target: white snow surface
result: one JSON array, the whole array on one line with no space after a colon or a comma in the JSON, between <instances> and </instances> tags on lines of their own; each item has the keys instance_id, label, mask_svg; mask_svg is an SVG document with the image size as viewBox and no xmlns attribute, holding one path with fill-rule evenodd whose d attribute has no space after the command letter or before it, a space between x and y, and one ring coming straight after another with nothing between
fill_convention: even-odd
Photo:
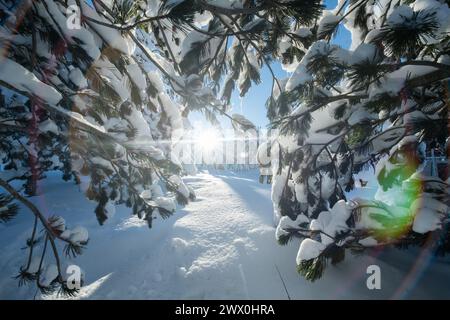
<instances>
[{"instance_id":1,"label":"white snow surface","mask_svg":"<svg viewBox=\"0 0 450 320\"><path fill-rule=\"evenodd\" d=\"M38 183L42 196L30 198L48 217L55 215L63 216L68 229L81 225L89 232L89 242L83 254L72 260L66 260L61 269L66 270L68 264L76 264L82 268L85 276L85 285L77 298L84 299L287 299L286 293L276 269L278 267L292 299L365 299L388 298L448 298L450 294L447 271L448 259L436 258L430 263L420 264L420 250L405 251L389 250L378 251L357 257L347 254L344 262L335 266L329 264L322 279L312 283L307 281L297 274L295 258L299 247L299 241L294 239L285 246L279 246L275 240L275 228L273 224L270 185L257 183L258 171L254 170L246 172L222 172L202 173L182 179L197 193L197 199L164 221L158 217L150 231L144 221L130 215L129 209L120 205L116 205L116 214L108 219L102 227L98 225L94 213L95 203L87 200L74 182L64 182L57 173L49 173L48 178ZM17 280L13 279L26 258L25 252L21 250L30 234L32 225L32 214L22 207L18 217L8 224L0 224L0 270L0 299L32 299L36 290L33 286L17 287ZM373 264L379 265L382 273L382 290L368 290L366 286L367 267ZM370 181L369 187L354 190L352 196L373 196L376 190ZM425 272L417 276L417 281L407 282L409 271L422 267ZM54 274L53 260L46 263L49 275L45 280L50 281ZM36 299L49 299L62 298L57 296L42 296L38 294ZM152 188L151 193L156 194L158 190ZM32 267L40 261L32 261Z\"/></svg>"}]
</instances>

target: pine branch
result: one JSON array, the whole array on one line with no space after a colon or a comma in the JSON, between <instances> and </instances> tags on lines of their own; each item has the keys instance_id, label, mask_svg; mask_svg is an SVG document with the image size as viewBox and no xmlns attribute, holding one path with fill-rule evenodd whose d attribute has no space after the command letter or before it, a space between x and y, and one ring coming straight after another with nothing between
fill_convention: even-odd
<instances>
[{"instance_id":1,"label":"pine branch","mask_svg":"<svg viewBox=\"0 0 450 320\"><path fill-rule=\"evenodd\" d=\"M280 91L281 93L283 90L278 79L275 75L275 74L270 64L267 60L264 55L255 43L249 38L247 34L244 33L243 36L260 55L262 59L263 59L271 74L273 79L275 80ZM243 31L239 25L235 19L231 16L226 16L232 21L239 31ZM218 16L222 23L228 28L233 29L232 26L229 25L227 21L225 21L222 17Z\"/></svg>"},{"instance_id":2,"label":"pine branch","mask_svg":"<svg viewBox=\"0 0 450 320\"><path fill-rule=\"evenodd\" d=\"M61 269L61 265L59 256L55 241L57 237L53 232L51 227L46 219L35 205L28 200L19 193L8 183L4 180L0 178L0 186L8 192L16 199L23 204L32 212L34 216L38 218L40 222L45 229L49 239L58 270L59 275L62 275ZM65 241L67 240L61 239L59 239Z\"/></svg>"},{"instance_id":3,"label":"pine branch","mask_svg":"<svg viewBox=\"0 0 450 320\"><path fill-rule=\"evenodd\" d=\"M239 14L254 14L269 8L269 2L262 2L264 3L258 6L246 8L227 8L214 5L202 0L199 0L199 5L204 9L211 12L211 13L215 15L219 15L221 14L229 16Z\"/></svg>"},{"instance_id":4,"label":"pine branch","mask_svg":"<svg viewBox=\"0 0 450 320\"><path fill-rule=\"evenodd\" d=\"M0 194L0 222L5 223L9 222L11 220L17 215L18 211L18 207L16 204L12 203L14 199L10 196L4 195L5 194Z\"/></svg>"},{"instance_id":5,"label":"pine branch","mask_svg":"<svg viewBox=\"0 0 450 320\"><path fill-rule=\"evenodd\" d=\"M94 23L121 31L129 31L141 26L141 25L150 23L151 22L158 22L162 20L170 18L170 14L164 14L158 16L150 17L140 20L136 21L131 24L122 25L118 25L101 21L85 15L80 16L83 18L83 19Z\"/></svg>"}]
</instances>

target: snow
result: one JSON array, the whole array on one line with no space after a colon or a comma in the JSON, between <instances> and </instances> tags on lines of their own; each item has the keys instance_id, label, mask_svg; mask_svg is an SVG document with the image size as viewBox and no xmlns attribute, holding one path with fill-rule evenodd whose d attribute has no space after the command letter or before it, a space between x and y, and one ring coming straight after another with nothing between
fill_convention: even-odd
<instances>
[{"instance_id":1,"label":"snow","mask_svg":"<svg viewBox=\"0 0 450 320\"><path fill-rule=\"evenodd\" d=\"M299 214L294 222L290 217L285 216L281 217L280 221L276 229L275 235L278 240L281 236L288 234L287 229L298 229L302 223L307 223L310 221L309 220L305 215Z\"/></svg>"},{"instance_id":2,"label":"snow","mask_svg":"<svg viewBox=\"0 0 450 320\"><path fill-rule=\"evenodd\" d=\"M130 92L127 86L127 78L122 75L119 71L110 61L103 59L98 59L95 63L95 67L98 68L100 77L109 84L120 97L122 102L126 101L130 99Z\"/></svg>"},{"instance_id":3,"label":"snow","mask_svg":"<svg viewBox=\"0 0 450 320\"><path fill-rule=\"evenodd\" d=\"M87 229L83 227L77 226L79 227L75 227L71 232L70 239L71 242L75 243L79 243L81 244L87 242L88 238L89 238Z\"/></svg>"},{"instance_id":4,"label":"snow","mask_svg":"<svg viewBox=\"0 0 450 320\"><path fill-rule=\"evenodd\" d=\"M346 231L348 228L346 222L350 216L351 212L351 204L346 203L344 200L339 200L333 207L330 211L331 215L331 219L329 221L325 226L323 231L327 234L321 234L321 242L325 244L329 244L333 242L333 240L330 236L334 238L339 232Z\"/></svg>"},{"instance_id":5,"label":"snow","mask_svg":"<svg viewBox=\"0 0 450 320\"><path fill-rule=\"evenodd\" d=\"M299 251L298 252L296 260L297 264L299 264L303 261L306 261L318 257L323 250L324 250L326 246L320 242L314 240L309 238L306 238L301 242Z\"/></svg>"},{"instance_id":6,"label":"snow","mask_svg":"<svg viewBox=\"0 0 450 320\"><path fill-rule=\"evenodd\" d=\"M169 181L170 181L175 184L176 187L178 192L179 192L186 198L188 198L190 194L190 190L188 188L184 183L180 177L175 175L171 175L173 176L169 177Z\"/></svg>"},{"instance_id":7,"label":"snow","mask_svg":"<svg viewBox=\"0 0 450 320\"><path fill-rule=\"evenodd\" d=\"M369 88L369 99L373 98L380 94L386 93L392 96L398 95L401 90L404 86L405 82L407 78L413 79L420 76L430 73L437 70L436 68L428 66L405 66L397 70L388 74L380 80L380 84L373 83Z\"/></svg>"},{"instance_id":8,"label":"snow","mask_svg":"<svg viewBox=\"0 0 450 320\"><path fill-rule=\"evenodd\" d=\"M449 16L450 12L448 5L434 0L422 0L420 1L415 1L411 7L407 5L402 5L395 8L389 16L387 20L387 23L393 26L404 23L410 24L413 22L420 23L424 16L435 12L435 18L439 28L436 34L440 37L449 30L449 24L450 20ZM433 44L438 42L437 38L428 36L423 39L429 44ZM417 17L413 18L414 13L418 13Z\"/></svg>"},{"instance_id":9,"label":"snow","mask_svg":"<svg viewBox=\"0 0 450 320\"><path fill-rule=\"evenodd\" d=\"M112 47L117 50L123 53L128 55L133 53L135 49L135 44L130 40L123 36L119 30L88 21L87 22L90 27L100 34L103 39ZM84 15L86 16L102 22L111 23L101 16L85 1L81 1L81 9Z\"/></svg>"},{"instance_id":10,"label":"snow","mask_svg":"<svg viewBox=\"0 0 450 320\"><path fill-rule=\"evenodd\" d=\"M260 166L266 166L270 165L271 161L270 144L269 142L264 142L260 144L258 148L256 157L257 161Z\"/></svg>"},{"instance_id":11,"label":"snow","mask_svg":"<svg viewBox=\"0 0 450 320\"><path fill-rule=\"evenodd\" d=\"M379 29L374 29L370 31L369 31L366 36L364 40L365 43L370 43L376 39L378 39L377 38L381 32L381 30Z\"/></svg>"},{"instance_id":12,"label":"snow","mask_svg":"<svg viewBox=\"0 0 450 320\"><path fill-rule=\"evenodd\" d=\"M368 43L362 43L353 51L352 56L351 63L353 64L362 63L366 61L366 60L373 61L376 56L377 51L377 47L375 45Z\"/></svg>"},{"instance_id":13,"label":"snow","mask_svg":"<svg viewBox=\"0 0 450 320\"><path fill-rule=\"evenodd\" d=\"M79 88L86 88L88 85L87 81L83 74L79 68L72 68L72 69L69 74L69 78L72 82L74 84Z\"/></svg>"},{"instance_id":14,"label":"snow","mask_svg":"<svg viewBox=\"0 0 450 320\"><path fill-rule=\"evenodd\" d=\"M184 129L181 113L182 107L175 102L164 92L159 92L158 99L160 100L162 107L166 113L169 119L170 124L172 129L172 143L175 143L181 139L183 135Z\"/></svg>"},{"instance_id":15,"label":"snow","mask_svg":"<svg viewBox=\"0 0 450 320\"><path fill-rule=\"evenodd\" d=\"M413 225L413 231L420 233L424 233L435 230L441 228L443 217L446 213L448 209L447 205L429 196L424 195L415 200L411 205L411 212L415 214Z\"/></svg>"},{"instance_id":16,"label":"snow","mask_svg":"<svg viewBox=\"0 0 450 320\"><path fill-rule=\"evenodd\" d=\"M322 211L317 218L312 220L310 226L310 230L317 231L321 231L325 230L325 227L330 223L331 219L331 213L328 211Z\"/></svg>"},{"instance_id":17,"label":"snow","mask_svg":"<svg viewBox=\"0 0 450 320\"><path fill-rule=\"evenodd\" d=\"M61 94L54 88L40 81L37 77L22 66L15 62L7 58L0 59L0 81L7 83L18 90L23 91L31 95L37 96L47 103L55 105L62 99Z\"/></svg>"},{"instance_id":18,"label":"snow","mask_svg":"<svg viewBox=\"0 0 450 320\"><path fill-rule=\"evenodd\" d=\"M300 63L297 67L293 74L290 78L286 84L286 90L290 91L296 88L297 86L305 84L307 82L312 80L312 76L308 73L306 67L307 63L306 59L307 55L305 55ZM310 52L309 50L308 53Z\"/></svg>"},{"instance_id":19,"label":"snow","mask_svg":"<svg viewBox=\"0 0 450 320\"><path fill-rule=\"evenodd\" d=\"M417 11L422 10L426 10L426 12L435 12L436 21L439 23L439 28L436 33L440 36L438 37L445 36L450 30L450 9L448 3L442 3L438 1L434 0L418 0L413 3L414 10ZM431 44L434 44L438 42L437 38L430 37L426 37L426 41Z\"/></svg>"},{"instance_id":20,"label":"snow","mask_svg":"<svg viewBox=\"0 0 450 320\"><path fill-rule=\"evenodd\" d=\"M366 237L366 238L359 240L358 243L366 247L374 246L378 245L378 241L372 237Z\"/></svg>"},{"instance_id":21,"label":"snow","mask_svg":"<svg viewBox=\"0 0 450 320\"><path fill-rule=\"evenodd\" d=\"M40 285L47 287L51 284L51 282L57 278L58 274L58 270L56 265L54 264L50 264L52 265L47 266L44 271L39 280Z\"/></svg>"},{"instance_id":22,"label":"snow","mask_svg":"<svg viewBox=\"0 0 450 320\"><path fill-rule=\"evenodd\" d=\"M271 198L274 204L274 212L275 220L279 218L278 208L277 207L282 195L283 190L286 182L287 176L287 172L288 171L284 170L283 171L280 175L274 175L273 177L271 194Z\"/></svg>"},{"instance_id":23,"label":"snow","mask_svg":"<svg viewBox=\"0 0 450 320\"><path fill-rule=\"evenodd\" d=\"M235 8L242 8L243 6L243 5L241 1L233 0L209 0L205 2L207 2L212 5L223 8L230 8L228 9Z\"/></svg>"},{"instance_id":24,"label":"snow","mask_svg":"<svg viewBox=\"0 0 450 320\"><path fill-rule=\"evenodd\" d=\"M32 258L29 269L27 270L31 273L36 273L38 271L40 263L40 257L36 256Z\"/></svg>"},{"instance_id":25,"label":"snow","mask_svg":"<svg viewBox=\"0 0 450 320\"><path fill-rule=\"evenodd\" d=\"M326 10L323 14L321 18L318 23L318 27L317 34L320 35L329 30L330 27L338 24L342 17L330 11Z\"/></svg>"},{"instance_id":26,"label":"snow","mask_svg":"<svg viewBox=\"0 0 450 320\"><path fill-rule=\"evenodd\" d=\"M58 127L54 121L50 119L47 119L39 124L38 129L39 127L39 131L44 132L51 132L57 135L59 134L59 130Z\"/></svg>"},{"instance_id":27,"label":"snow","mask_svg":"<svg viewBox=\"0 0 450 320\"><path fill-rule=\"evenodd\" d=\"M149 79L152 84L159 92L163 92L164 90L164 85L160 76L156 71L151 71L147 73L147 75Z\"/></svg>"},{"instance_id":28,"label":"snow","mask_svg":"<svg viewBox=\"0 0 450 320\"><path fill-rule=\"evenodd\" d=\"M138 87L142 92L146 90L147 86L146 80L145 77L138 64L134 63L135 64L131 64L127 65L127 70L130 76L130 78Z\"/></svg>"},{"instance_id":29,"label":"snow","mask_svg":"<svg viewBox=\"0 0 450 320\"><path fill-rule=\"evenodd\" d=\"M253 123L244 116L242 114L234 113L232 116L233 120L237 121L232 124L235 125L239 126L242 130L242 131L246 131L249 129L255 129L256 127Z\"/></svg>"},{"instance_id":30,"label":"snow","mask_svg":"<svg viewBox=\"0 0 450 320\"><path fill-rule=\"evenodd\" d=\"M144 199L150 199L152 198L152 194L151 190L145 190L141 192L140 197Z\"/></svg>"},{"instance_id":31,"label":"snow","mask_svg":"<svg viewBox=\"0 0 450 320\"><path fill-rule=\"evenodd\" d=\"M303 27L299 27L294 33L300 37L305 38L312 36L312 32L311 32L310 28Z\"/></svg>"},{"instance_id":32,"label":"snow","mask_svg":"<svg viewBox=\"0 0 450 320\"><path fill-rule=\"evenodd\" d=\"M115 205L113 201L108 201L108 202L105 206L106 215L108 218L108 219L112 218L115 214L116 210L115 209ZM86 238L88 238L87 236Z\"/></svg>"},{"instance_id":33,"label":"snow","mask_svg":"<svg viewBox=\"0 0 450 320\"><path fill-rule=\"evenodd\" d=\"M71 230L67 229L61 234L61 238L65 239L69 241L74 244L81 245L85 244L88 240L89 238L89 234L87 229L83 227L79 226L77 226Z\"/></svg>"},{"instance_id":34,"label":"snow","mask_svg":"<svg viewBox=\"0 0 450 320\"><path fill-rule=\"evenodd\" d=\"M148 123L144 117L141 111L137 110L136 108L132 108L130 113L129 115L125 115L125 117L133 126L136 130L137 131L134 140L147 140L145 141L150 142L153 140L151 134L150 128Z\"/></svg>"},{"instance_id":35,"label":"snow","mask_svg":"<svg viewBox=\"0 0 450 320\"><path fill-rule=\"evenodd\" d=\"M188 33L187 35L180 30L177 30L178 35L182 40L178 49L174 41L169 39L171 47L176 47L171 51L173 51L178 62L179 62L184 58L187 53L191 51L194 45L199 42L203 42L207 41L208 45L210 49L204 52L199 58L199 62L203 63L212 57L221 43L221 41L219 37L208 38L207 36L195 30Z\"/></svg>"},{"instance_id":36,"label":"snow","mask_svg":"<svg viewBox=\"0 0 450 320\"><path fill-rule=\"evenodd\" d=\"M195 25L200 28L204 26L207 26L213 18L213 16L209 11L205 11L201 13L196 12L194 17Z\"/></svg>"},{"instance_id":37,"label":"snow","mask_svg":"<svg viewBox=\"0 0 450 320\"><path fill-rule=\"evenodd\" d=\"M130 215L130 209L123 206L117 206L116 215L103 226L99 226L94 214L95 203L87 201L77 186L70 182L63 182L58 174L50 173L48 179L39 183L43 196L30 198L39 208L54 211L63 216L69 225L83 225L89 232L89 243L82 255L68 261L83 268L85 275L85 285L76 299L287 299L286 294L276 269L278 267L292 299L369 299L392 298L405 282L412 266L418 263L419 250L406 252L392 249L377 250L357 258L347 255L345 261L336 267L329 265L322 279L311 284L296 273L295 256L300 245L295 239L285 246L279 246L275 240L275 228L272 221L272 203L270 199L270 185L259 184L257 171L235 173L218 171L210 173L202 173L185 179L188 184L194 188L198 196L196 200L164 221L159 218L153 223L153 227L150 231L145 222ZM0 299L33 298L36 289L31 286L17 287L17 280L12 278L25 258L20 249L29 235L30 229L30 213L25 209L8 225L0 225L0 242L5 244L0 252ZM447 279L448 259L435 258L427 266L427 272L417 279L417 284L401 292L408 298L444 298L450 295ZM379 265L382 272L382 290L368 290L366 286L367 267L373 264ZM304 246L310 255L321 246L305 242ZM363 192L374 192L367 188L356 190L354 196ZM39 300L61 298L56 296L38 296ZM39 262L38 258L31 263L36 269ZM159 187L153 186L151 192L157 194Z\"/></svg>"},{"instance_id":38,"label":"snow","mask_svg":"<svg viewBox=\"0 0 450 320\"><path fill-rule=\"evenodd\" d=\"M171 212L174 212L176 208L176 204L174 200L174 199L166 197L160 196L159 197L155 197L154 200L150 201L147 201L148 204L151 205L162 208Z\"/></svg>"},{"instance_id":39,"label":"snow","mask_svg":"<svg viewBox=\"0 0 450 320\"><path fill-rule=\"evenodd\" d=\"M59 216L53 216L48 219L48 222L52 229L60 231L64 231L65 229L65 221L63 217Z\"/></svg>"},{"instance_id":40,"label":"snow","mask_svg":"<svg viewBox=\"0 0 450 320\"><path fill-rule=\"evenodd\" d=\"M307 83L308 82L313 80L313 76L308 70L308 66L310 59L316 56L327 56L331 57L341 64L347 64L351 63L352 53L350 50L343 49L338 46L329 44L326 40L318 40L311 45L306 53L301 60L293 74L291 75L286 84L286 90L291 91L298 87Z\"/></svg>"},{"instance_id":41,"label":"snow","mask_svg":"<svg viewBox=\"0 0 450 320\"><path fill-rule=\"evenodd\" d=\"M399 24L403 22L407 19L411 19L413 15L414 11L413 10L410 6L406 5L401 5L397 7L396 7L389 16L387 20L387 23L391 25Z\"/></svg>"},{"instance_id":42,"label":"snow","mask_svg":"<svg viewBox=\"0 0 450 320\"><path fill-rule=\"evenodd\" d=\"M109 170L113 171L114 169L110 161L98 156L94 156L96 157L92 157L90 160L92 163L97 165L101 168L105 168Z\"/></svg>"},{"instance_id":43,"label":"snow","mask_svg":"<svg viewBox=\"0 0 450 320\"><path fill-rule=\"evenodd\" d=\"M421 208L421 210L417 213L412 227L413 231L423 234L430 231L433 231L441 227L441 218L434 210L427 208Z\"/></svg>"},{"instance_id":44,"label":"snow","mask_svg":"<svg viewBox=\"0 0 450 320\"><path fill-rule=\"evenodd\" d=\"M88 30L84 28L68 28L67 18L61 10L65 11L66 9L62 7L58 7L57 3L53 1L44 0L45 4L41 3L37 3L37 7L41 15L48 18L46 20L55 27L56 30L61 30L65 38L71 43L75 45L80 45L93 60L99 59L101 53L99 48L96 44L92 33Z\"/></svg>"}]
</instances>

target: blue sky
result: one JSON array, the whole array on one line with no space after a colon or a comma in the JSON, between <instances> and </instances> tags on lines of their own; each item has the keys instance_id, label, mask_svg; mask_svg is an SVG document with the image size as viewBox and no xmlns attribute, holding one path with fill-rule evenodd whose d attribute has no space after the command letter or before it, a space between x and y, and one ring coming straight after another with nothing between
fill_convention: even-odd
<instances>
[{"instance_id":1,"label":"blue sky","mask_svg":"<svg viewBox=\"0 0 450 320\"><path fill-rule=\"evenodd\" d=\"M241 99L237 90L234 93L231 101L233 108L231 113L239 113L243 115L253 122L257 126L266 127L268 120L266 117L266 112L265 103L271 92L272 80L270 73L267 67L264 67L261 72L261 83L258 85L253 85L245 97ZM332 42L338 44L345 48L349 48L351 41L350 32L344 28L340 27L336 36ZM271 66L278 78L284 78L289 76L289 74L281 68L280 64L275 62ZM336 7L337 0L325 0L324 2L328 10ZM227 123L223 123L224 127L228 127Z\"/></svg>"},{"instance_id":2,"label":"blue sky","mask_svg":"<svg viewBox=\"0 0 450 320\"><path fill-rule=\"evenodd\" d=\"M232 109L229 113L238 113L243 115L258 127L265 128L269 122L266 116L266 109L265 104L271 92L272 82L272 78L268 67L263 67L261 71L261 83L258 85L253 84L244 98L240 98L238 90L234 90L231 101ZM345 48L349 48L351 43L351 36L349 31L343 27L340 27L335 37L331 42L339 45ZM211 124L206 120L204 116L194 111L189 117L194 127L201 132L211 127ZM275 61L270 65L277 77L281 79L289 77L289 73L283 70L280 64ZM223 129L231 128L230 120L224 116L217 115ZM337 4L337 0L325 0L324 3L327 9L334 9Z\"/></svg>"}]
</instances>

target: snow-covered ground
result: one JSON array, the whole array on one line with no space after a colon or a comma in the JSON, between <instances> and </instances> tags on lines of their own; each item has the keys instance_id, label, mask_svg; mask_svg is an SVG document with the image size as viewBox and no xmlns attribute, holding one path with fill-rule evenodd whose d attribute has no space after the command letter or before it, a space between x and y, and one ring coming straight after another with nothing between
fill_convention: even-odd
<instances>
[{"instance_id":1,"label":"snow-covered ground","mask_svg":"<svg viewBox=\"0 0 450 320\"><path fill-rule=\"evenodd\" d=\"M78 298L91 299L288 299L277 268L286 285L289 296L293 299L341 299L394 298L450 298L450 291L448 270L449 260L431 258L426 251L414 250L406 252L392 249L355 257L348 254L344 262L336 266L328 266L323 278L313 283L307 282L297 274L295 263L298 241L293 241L286 246L280 246L275 242L270 185L258 184L258 171L236 172L219 172L203 173L187 178L187 182L196 189L197 199L165 221L155 220L153 229L149 230L145 222L131 216L126 207L118 206L115 215L103 226L99 226L93 212L94 204L85 199L78 187L71 183L64 182L55 175L40 183L45 196L36 197L32 200L48 215L62 215L70 228L80 224L89 230L90 241L84 253L71 262L81 266L85 273L86 284ZM0 299L34 298L35 290L33 286L17 288L18 282L13 278L26 257L26 252L21 249L30 233L32 220L31 213L23 208L17 218L7 225L0 225ZM381 290L370 290L366 288L367 266L377 264L381 269ZM352 195L371 197L375 194L376 186L370 182L366 188L358 188ZM36 298L56 298L42 297L37 293Z\"/></svg>"}]
</instances>

